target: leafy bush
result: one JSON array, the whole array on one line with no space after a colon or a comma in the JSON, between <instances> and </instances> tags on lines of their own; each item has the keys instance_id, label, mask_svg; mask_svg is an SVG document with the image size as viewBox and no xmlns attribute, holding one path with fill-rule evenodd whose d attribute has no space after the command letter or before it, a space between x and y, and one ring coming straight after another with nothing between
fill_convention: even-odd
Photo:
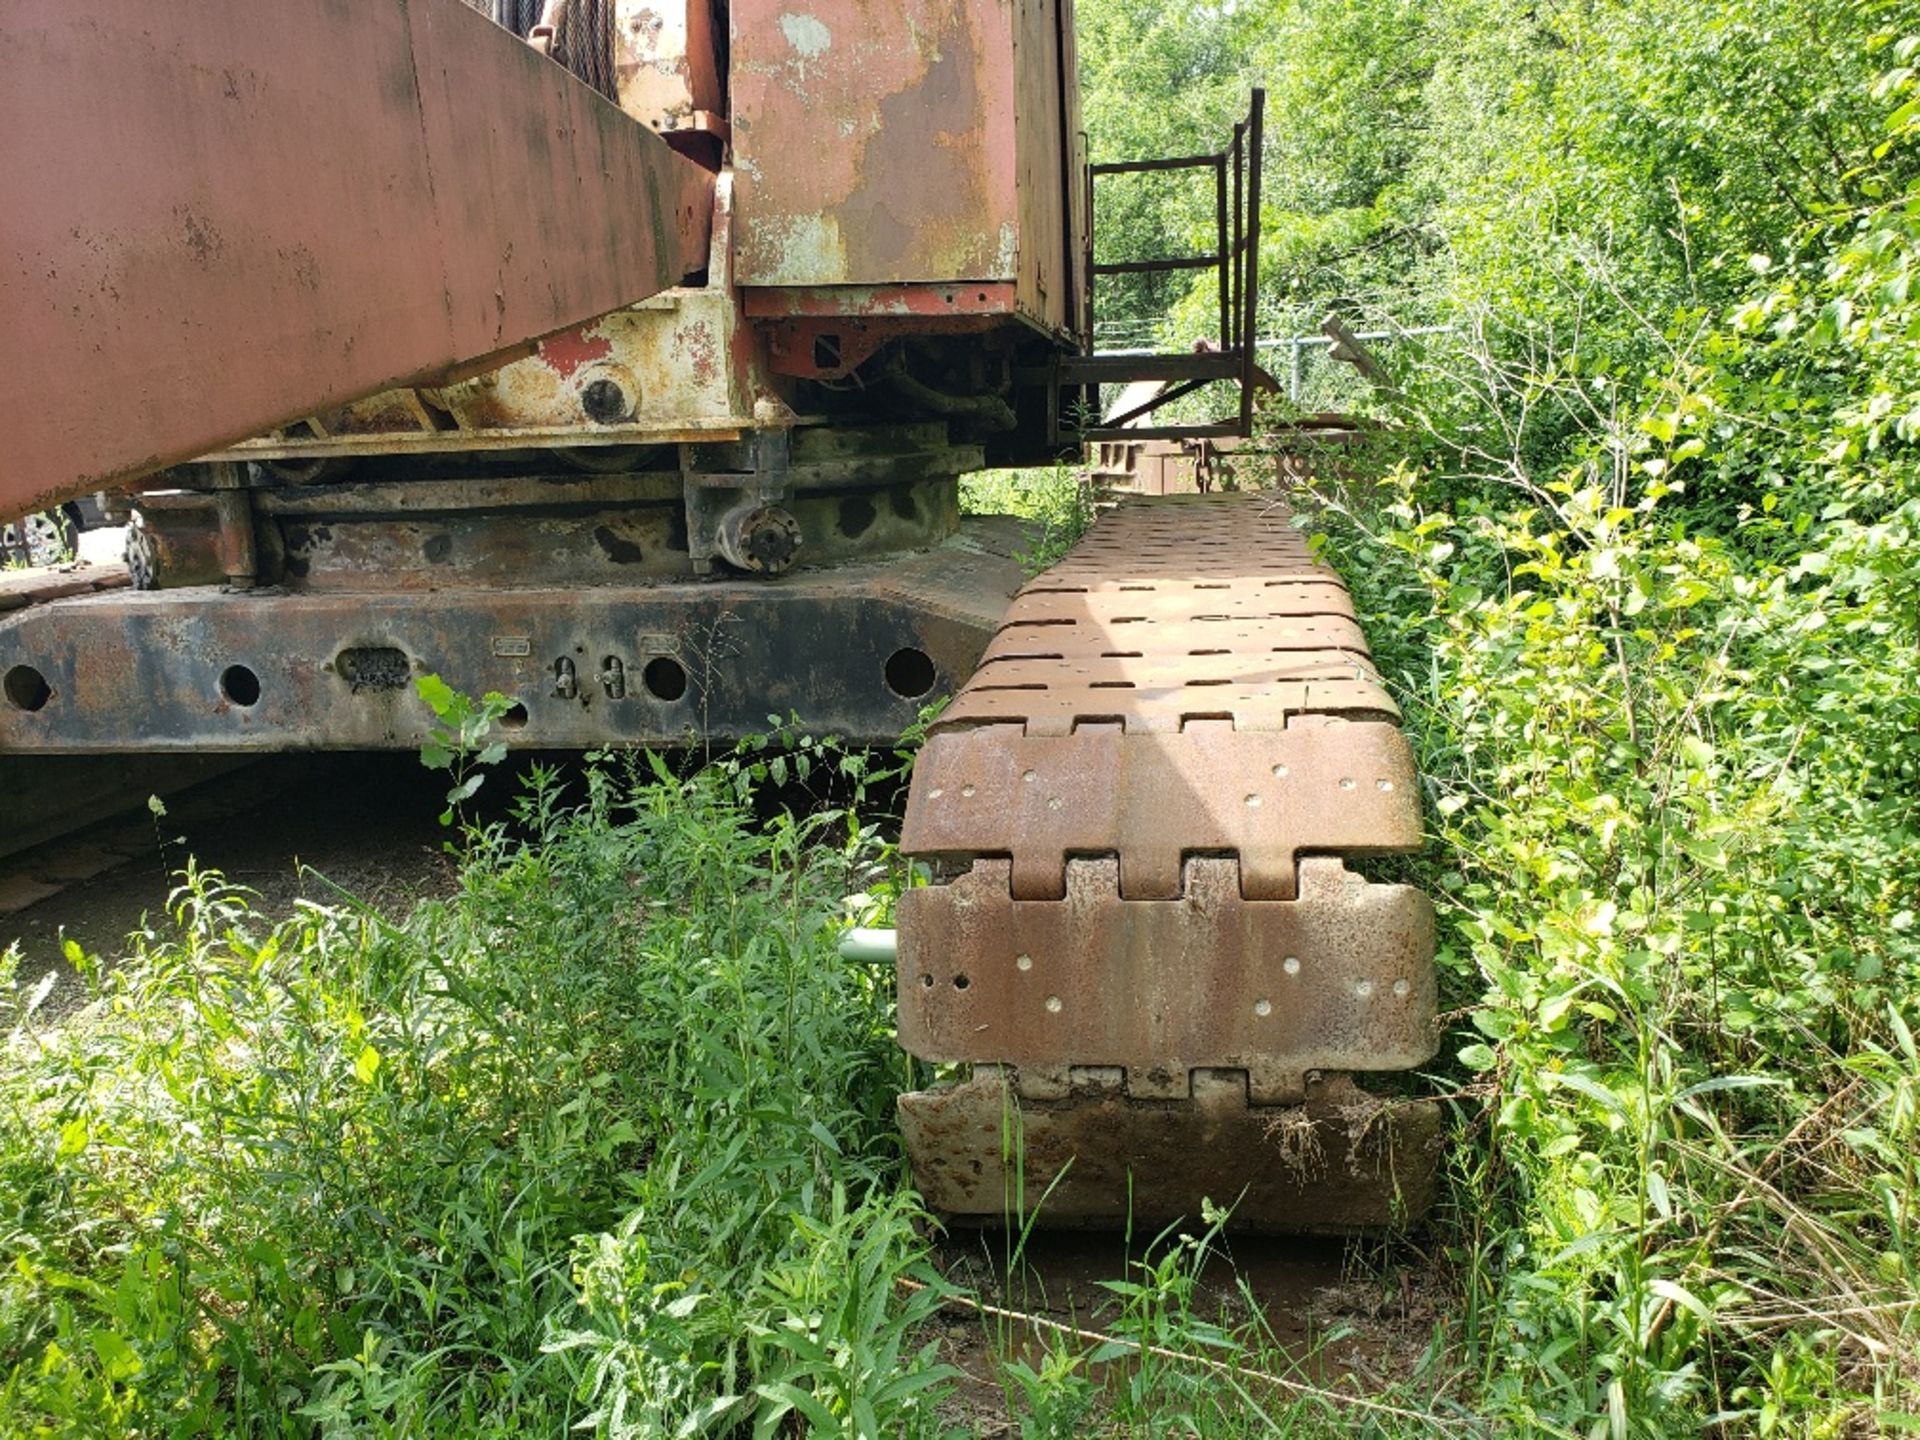
<instances>
[{"instance_id":1,"label":"leafy bush","mask_svg":"<svg viewBox=\"0 0 1920 1440\"><path fill-rule=\"evenodd\" d=\"M1059 560L1082 536L1095 518L1089 488L1071 468L1062 465L1046 468L978 472L961 478L962 509L971 514L1009 514L1034 522L1029 548L1018 556L1029 573L1036 573Z\"/></svg>"},{"instance_id":2,"label":"leafy bush","mask_svg":"<svg viewBox=\"0 0 1920 1440\"><path fill-rule=\"evenodd\" d=\"M914 1202L898 1190L890 1099L903 1063L889 1034L890 978L847 968L835 954L841 896L870 886L881 857L872 832L833 812L756 827L726 764L680 778L658 765L644 774L594 773L584 805L565 805L553 775L539 773L521 809L528 839L471 830L460 894L394 925L347 902L270 925L216 875L188 873L168 919L115 968L87 967L95 1004L59 1027L38 1025L24 996L0 1085L0 1221L12 1262L0 1278L0 1423L7 1433L499 1435L721 1433L738 1420L771 1434L790 1411L874 1436L927 1427L945 1375L910 1336L941 1291L919 1264ZM895 1279L917 1272L926 1288L911 1299Z\"/></svg>"},{"instance_id":3,"label":"leafy bush","mask_svg":"<svg viewBox=\"0 0 1920 1440\"><path fill-rule=\"evenodd\" d=\"M1920 1423L1920 1171L1920 1052L1920 692L1912 678L1920 621L1914 440L1920 437L1920 240L1913 65L1920 39L1891 46L1896 69L1830 107L1857 116L1870 88L1891 117L1875 141L1852 152L1836 205L1751 262L1721 311L1666 313L1680 297L1615 264L1595 262L1584 333L1564 293L1491 308L1407 376L1403 417L1423 439L1419 459L1370 484L1320 486L1316 519L1355 587L1422 752L1436 837L1424 880L1443 899L1443 968L1470 1027L1453 1045L1471 1099L1449 1232L1466 1292L1462 1341L1480 1369L1483 1405L1512 1424L1562 1433L1671 1434L1709 1422L1808 1436ZM1744 6L1718 42L1757 43Z\"/></svg>"}]
</instances>

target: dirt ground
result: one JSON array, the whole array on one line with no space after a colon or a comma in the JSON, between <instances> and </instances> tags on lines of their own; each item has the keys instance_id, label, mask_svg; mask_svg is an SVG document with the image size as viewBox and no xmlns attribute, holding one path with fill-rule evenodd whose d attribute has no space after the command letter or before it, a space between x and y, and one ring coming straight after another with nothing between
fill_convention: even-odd
<instances>
[{"instance_id":1,"label":"dirt ground","mask_svg":"<svg viewBox=\"0 0 1920 1440\"><path fill-rule=\"evenodd\" d=\"M1446 1297L1436 1269L1416 1244L1301 1237L1227 1236L1201 1275L1193 1306L1197 1317L1239 1329L1258 1314L1268 1335L1266 1365L1287 1379L1351 1395L1368 1396L1417 1376L1445 1312ZM941 1273L976 1296L984 1308L950 1307L939 1317L941 1357L965 1376L950 1417L972 1434L989 1437L1018 1431L997 1376L1002 1363L1018 1358L1038 1370L1051 1339L1083 1353L1092 1348L1086 1336L1107 1334L1120 1306L1109 1282L1141 1279L1142 1240L1111 1234L1036 1231L1023 1246L1002 1231L954 1230L936 1247L935 1262Z\"/></svg>"},{"instance_id":2,"label":"dirt ground","mask_svg":"<svg viewBox=\"0 0 1920 1440\"><path fill-rule=\"evenodd\" d=\"M0 892L43 897L0 916L0 950L19 945L21 980L32 983L52 967L64 976L47 1002L56 1014L79 999L79 987L62 958L62 942L69 937L91 954L110 956L122 950L126 937L164 915L169 893L188 857L259 893L261 909L276 917L289 914L297 899L328 900L339 886L389 914L403 915L419 897L446 893L453 885L453 867L441 847L446 835L437 822L445 777L426 770L413 754L272 755L167 801L163 817L143 811L89 828L27 854L0 860Z\"/></svg>"}]
</instances>

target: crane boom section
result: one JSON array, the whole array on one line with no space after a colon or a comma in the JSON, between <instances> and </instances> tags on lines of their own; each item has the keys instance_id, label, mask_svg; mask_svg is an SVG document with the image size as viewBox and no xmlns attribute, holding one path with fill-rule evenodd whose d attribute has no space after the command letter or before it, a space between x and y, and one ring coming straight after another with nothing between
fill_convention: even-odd
<instances>
[{"instance_id":1,"label":"crane boom section","mask_svg":"<svg viewBox=\"0 0 1920 1440\"><path fill-rule=\"evenodd\" d=\"M18 0L0 9L0 193L7 197L0 229L0 514L18 513L193 457L405 381L424 381L654 295L707 264L714 179L620 109L460 0L202 0L189 6L138 0Z\"/></svg>"}]
</instances>

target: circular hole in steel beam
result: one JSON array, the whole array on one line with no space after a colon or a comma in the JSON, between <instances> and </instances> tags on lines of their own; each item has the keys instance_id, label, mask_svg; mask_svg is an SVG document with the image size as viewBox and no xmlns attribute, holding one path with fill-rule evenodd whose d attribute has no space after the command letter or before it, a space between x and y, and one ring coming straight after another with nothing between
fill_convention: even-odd
<instances>
[{"instance_id":1,"label":"circular hole in steel beam","mask_svg":"<svg viewBox=\"0 0 1920 1440\"><path fill-rule=\"evenodd\" d=\"M632 406L618 382L604 378L598 378L587 384L581 394L582 407L589 419L602 424L617 424L629 418Z\"/></svg>"},{"instance_id":2,"label":"circular hole in steel beam","mask_svg":"<svg viewBox=\"0 0 1920 1440\"><path fill-rule=\"evenodd\" d=\"M936 683L937 673L932 659L923 651L914 647L904 647L895 651L886 661L884 671L885 683L894 694L904 699L918 699L929 693Z\"/></svg>"},{"instance_id":3,"label":"circular hole in steel beam","mask_svg":"<svg viewBox=\"0 0 1920 1440\"><path fill-rule=\"evenodd\" d=\"M839 503L837 527L842 535L850 539L857 538L865 533L874 523L877 517L877 509L866 495L854 495L845 498Z\"/></svg>"},{"instance_id":4,"label":"circular hole in steel beam","mask_svg":"<svg viewBox=\"0 0 1920 1440\"><path fill-rule=\"evenodd\" d=\"M687 675L683 666L676 660L667 656L657 656L645 666L642 676L644 686L651 695L660 700L668 702L679 701L687 690Z\"/></svg>"},{"instance_id":5,"label":"circular hole in steel beam","mask_svg":"<svg viewBox=\"0 0 1920 1440\"><path fill-rule=\"evenodd\" d=\"M517 702L502 714L500 722L504 728L515 730L523 729L528 724L529 716L526 705Z\"/></svg>"},{"instance_id":6,"label":"circular hole in steel beam","mask_svg":"<svg viewBox=\"0 0 1920 1440\"><path fill-rule=\"evenodd\" d=\"M247 666L236 664L227 667L220 676L220 687L222 695L231 703L242 708L250 708L258 702L261 696L261 683L256 673Z\"/></svg>"},{"instance_id":7,"label":"circular hole in steel beam","mask_svg":"<svg viewBox=\"0 0 1920 1440\"><path fill-rule=\"evenodd\" d=\"M32 712L42 709L52 697L52 690L44 675L35 667L23 664L11 667L5 674L3 685L6 699L19 710Z\"/></svg>"}]
</instances>

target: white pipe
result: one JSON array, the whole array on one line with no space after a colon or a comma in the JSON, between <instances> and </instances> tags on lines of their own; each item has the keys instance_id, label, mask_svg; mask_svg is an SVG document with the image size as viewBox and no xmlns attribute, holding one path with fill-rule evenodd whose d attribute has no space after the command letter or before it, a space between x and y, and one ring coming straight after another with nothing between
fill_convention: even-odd
<instances>
[{"instance_id":1,"label":"white pipe","mask_svg":"<svg viewBox=\"0 0 1920 1440\"><path fill-rule=\"evenodd\" d=\"M845 961L858 964L893 964L897 958L897 931L890 928L853 928L843 934L838 947L840 957Z\"/></svg>"}]
</instances>

